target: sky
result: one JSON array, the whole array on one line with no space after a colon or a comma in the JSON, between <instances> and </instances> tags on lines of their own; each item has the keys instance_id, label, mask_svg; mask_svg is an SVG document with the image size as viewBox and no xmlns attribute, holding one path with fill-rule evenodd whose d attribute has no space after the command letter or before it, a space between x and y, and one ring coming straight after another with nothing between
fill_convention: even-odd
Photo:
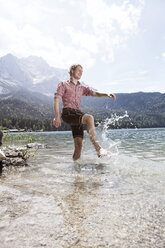
<instances>
[{"instance_id":1,"label":"sky","mask_svg":"<svg viewBox=\"0 0 165 248\"><path fill-rule=\"evenodd\" d=\"M81 79L85 83L101 92L111 93L149 92L160 92L165 93L165 0L13 0L0 0L0 57L10 53L20 58L32 55L39 56L46 60L52 66L67 69L73 64L77 63L83 65L83 75Z\"/></svg>"}]
</instances>

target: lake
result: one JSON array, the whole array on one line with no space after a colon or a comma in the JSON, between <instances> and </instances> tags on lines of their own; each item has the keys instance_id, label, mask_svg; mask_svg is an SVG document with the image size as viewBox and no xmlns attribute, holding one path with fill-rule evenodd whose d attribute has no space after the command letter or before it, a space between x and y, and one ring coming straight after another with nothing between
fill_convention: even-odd
<instances>
[{"instance_id":1,"label":"lake","mask_svg":"<svg viewBox=\"0 0 165 248\"><path fill-rule=\"evenodd\" d=\"M161 248L165 247L165 237L164 233L165 220L164 216L165 202L165 128L155 129L136 129L114 130L102 129L98 127L97 132L98 139L101 145L112 152L112 157L97 158L96 153L86 133L84 138L82 156L80 160L76 162L72 161L73 142L71 132L53 132L33 133L36 137L36 142L48 144L48 148L36 151L36 155L29 159L29 167L5 168L0 178L0 192L1 196L0 201L0 247L7 248L12 247L24 247L83 248L121 248L142 248L140 247L149 248ZM17 140L17 145L21 142Z\"/></svg>"}]
</instances>

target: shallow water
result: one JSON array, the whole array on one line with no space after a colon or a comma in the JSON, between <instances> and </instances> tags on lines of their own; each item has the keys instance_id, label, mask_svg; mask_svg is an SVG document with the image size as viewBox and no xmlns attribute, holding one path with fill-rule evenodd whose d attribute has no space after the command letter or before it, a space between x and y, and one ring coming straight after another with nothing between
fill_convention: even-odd
<instances>
[{"instance_id":1,"label":"shallow water","mask_svg":"<svg viewBox=\"0 0 165 248\"><path fill-rule=\"evenodd\" d=\"M58 132L36 133L37 142L48 143L48 149L38 150L35 157L29 160L30 167L18 168L5 168L0 178L0 192L1 196L0 201L0 247L32 247L79 248L130 247L156 247L163 248L165 245L164 229L165 223L164 215L165 191L165 129L142 129L101 131L98 128L97 133L99 141L104 148L110 149L114 154L110 157L98 159L86 133L84 138L82 156L81 160L75 163L72 160L73 143L71 132Z\"/></svg>"}]
</instances>

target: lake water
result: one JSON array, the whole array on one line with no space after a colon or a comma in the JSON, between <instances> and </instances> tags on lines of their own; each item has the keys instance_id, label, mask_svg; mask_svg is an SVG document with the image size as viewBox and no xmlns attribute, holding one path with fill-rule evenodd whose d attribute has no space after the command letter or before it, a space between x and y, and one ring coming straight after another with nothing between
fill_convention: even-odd
<instances>
[{"instance_id":1,"label":"lake water","mask_svg":"<svg viewBox=\"0 0 165 248\"><path fill-rule=\"evenodd\" d=\"M37 142L48 144L48 148L44 149L38 150L34 158L29 159L29 166L22 168L5 168L0 178L0 247L5 248L21 247L85 248L127 248L156 247L161 248L165 247L165 237L164 233L165 221L164 214L165 204L165 129L142 129L120 130L109 130L97 128L97 133L100 144L104 147L112 151L112 156L104 158L97 158L96 153L86 133L84 139L82 156L81 160L76 163L72 161L73 142L71 132L57 132L35 133Z\"/></svg>"}]
</instances>

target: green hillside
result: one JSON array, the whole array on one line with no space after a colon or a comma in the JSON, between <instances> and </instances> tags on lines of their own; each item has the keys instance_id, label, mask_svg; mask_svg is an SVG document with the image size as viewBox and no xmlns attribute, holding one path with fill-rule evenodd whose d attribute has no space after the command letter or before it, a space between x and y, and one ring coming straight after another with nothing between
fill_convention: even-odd
<instances>
[{"instance_id":1,"label":"green hillside","mask_svg":"<svg viewBox=\"0 0 165 248\"><path fill-rule=\"evenodd\" d=\"M115 122L108 127L112 128L155 127L165 127L165 94L157 93L149 93L137 92L139 93L121 94L116 94L117 100L115 101L110 98L84 97L82 99L82 111L89 113L94 115L96 122L100 122L115 115L121 116L125 114L126 110L129 116L120 120ZM54 118L53 103L53 97L49 97L42 94L23 89L18 90L9 95L1 95L0 102L0 126L4 128L18 128L29 130L56 130L56 128L52 124L52 119ZM57 130L68 130L70 128L63 123L61 127Z\"/></svg>"},{"instance_id":2,"label":"green hillside","mask_svg":"<svg viewBox=\"0 0 165 248\"><path fill-rule=\"evenodd\" d=\"M114 125L110 126L111 128L120 127L124 128L128 127L165 127L165 94L157 93L149 93L139 92L137 93L130 93L116 94L118 100L114 101L113 99L109 98L87 97L88 98L83 97L82 102L83 107L82 110L89 113L93 114L98 121L103 120L107 118L110 118L112 114L123 115L126 110L130 118L125 118L120 121Z\"/></svg>"}]
</instances>

